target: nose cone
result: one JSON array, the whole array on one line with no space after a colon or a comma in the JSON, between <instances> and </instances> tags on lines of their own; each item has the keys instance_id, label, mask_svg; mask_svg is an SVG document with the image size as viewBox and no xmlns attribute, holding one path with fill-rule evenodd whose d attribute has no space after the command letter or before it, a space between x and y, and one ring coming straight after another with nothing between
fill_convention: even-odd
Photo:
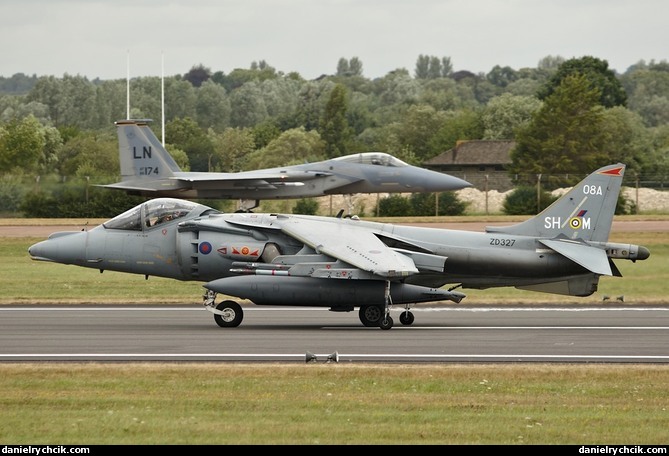
<instances>
[{"instance_id":1,"label":"nose cone","mask_svg":"<svg viewBox=\"0 0 669 456\"><path fill-rule=\"evenodd\" d=\"M431 173L428 175L424 175L425 181L424 185L427 190L433 192L459 190L465 188L472 187L472 184L462 179L446 174L429 170L423 170Z\"/></svg>"},{"instance_id":2,"label":"nose cone","mask_svg":"<svg viewBox=\"0 0 669 456\"><path fill-rule=\"evenodd\" d=\"M638 249L637 256L637 260L644 260L650 257L650 253L649 249L643 246L639 246Z\"/></svg>"},{"instance_id":3,"label":"nose cone","mask_svg":"<svg viewBox=\"0 0 669 456\"><path fill-rule=\"evenodd\" d=\"M87 232L78 231L76 232L61 232L53 233L47 240L39 242L29 247L28 252L32 259L38 261L47 261L66 264L80 264L85 261L85 252Z\"/></svg>"}]
</instances>

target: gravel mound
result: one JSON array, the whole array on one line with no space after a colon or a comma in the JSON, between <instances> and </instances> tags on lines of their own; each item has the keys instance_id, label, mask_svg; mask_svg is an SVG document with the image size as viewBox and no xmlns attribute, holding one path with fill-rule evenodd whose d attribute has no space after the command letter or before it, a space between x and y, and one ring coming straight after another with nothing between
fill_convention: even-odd
<instances>
[{"instance_id":1,"label":"gravel mound","mask_svg":"<svg viewBox=\"0 0 669 456\"><path fill-rule=\"evenodd\" d=\"M329 214L331 209L335 213L341 209L350 214L361 214L371 216L378 200L391 195L387 193L376 194L336 195L319 198L320 214ZM455 192L459 199L468 203L466 214L502 214L503 202L509 192L500 192L492 190L485 192L472 188L467 188ZM644 188L637 188L623 187L622 192L627 199L636 203L639 212L669 213L669 191ZM553 190L552 194L559 197L571 188ZM408 197L411 194L403 194Z\"/></svg>"}]
</instances>

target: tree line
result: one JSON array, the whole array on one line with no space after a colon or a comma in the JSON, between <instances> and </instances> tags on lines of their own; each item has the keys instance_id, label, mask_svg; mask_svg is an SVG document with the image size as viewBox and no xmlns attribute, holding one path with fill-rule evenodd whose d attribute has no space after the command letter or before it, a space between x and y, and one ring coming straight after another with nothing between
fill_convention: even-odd
<instances>
[{"instance_id":1,"label":"tree line","mask_svg":"<svg viewBox=\"0 0 669 456\"><path fill-rule=\"evenodd\" d=\"M619 161L628 164L627 178L661 187L665 185L669 170L669 62L641 61L619 74L608 68L608 62L589 55L568 60L548 55L534 68L493 67L488 74L454 70L449 57L419 55L412 73L402 67L376 79L365 78L363 63L358 57L338 59L335 72L307 81L296 72L279 72L265 61L253 62L248 69L235 69L226 74L198 64L182 75L112 80L88 80L84 75L32 76L17 74L0 80L0 213L36 214L35 207L54 216L109 216L137 200L98 188L94 184L117 182L119 171L115 121L129 117L156 120L151 128L161 137L160 119L165 115L164 139L168 150L184 170L233 172L313 161L364 151L384 151L416 166L456 145L457 141L512 139L516 142L507 171L519 185L532 184L541 173L547 189L573 184L595 168ZM230 202L218 202L225 211Z\"/></svg>"}]
</instances>

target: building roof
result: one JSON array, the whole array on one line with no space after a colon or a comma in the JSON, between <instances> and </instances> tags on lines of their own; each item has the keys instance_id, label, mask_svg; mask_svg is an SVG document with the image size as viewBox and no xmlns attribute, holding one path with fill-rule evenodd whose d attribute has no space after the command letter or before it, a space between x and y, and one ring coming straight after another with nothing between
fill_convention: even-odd
<instances>
[{"instance_id":1,"label":"building roof","mask_svg":"<svg viewBox=\"0 0 669 456\"><path fill-rule=\"evenodd\" d=\"M516 146L515 141L509 140L466 140L464 141L459 141L454 148L444 152L423 163L424 166L466 165L505 165L511 163L510 151Z\"/></svg>"}]
</instances>

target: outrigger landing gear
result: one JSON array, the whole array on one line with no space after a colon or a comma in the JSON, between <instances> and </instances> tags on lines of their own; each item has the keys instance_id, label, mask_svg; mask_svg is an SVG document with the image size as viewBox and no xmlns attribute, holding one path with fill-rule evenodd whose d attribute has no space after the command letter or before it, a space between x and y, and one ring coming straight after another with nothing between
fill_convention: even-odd
<instances>
[{"instance_id":1,"label":"outrigger landing gear","mask_svg":"<svg viewBox=\"0 0 669 456\"><path fill-rule=\"evenodd\" d=\"M411 325L414 321L414 317L413 313L409 310L409 305L407 304L404 311L401 313L399 317L400 321L403 325Z\"/></svg>"},{"instance_id":2,"label":"outrigger landing gear","mask_svg":"<svg viewBox=\"0 0 669 456\"><path fill-rule=\"evenodd\" d=\"M214 319L218 326L223 327L236 327L240 325L243 319L243 311L240 305L234 301L228 300L223 301L217 305L215 305L215 300L217 293L211 290L207 290L203 296L203 303L206 309L214 314Z\"/></svg>"}]
</instances>

